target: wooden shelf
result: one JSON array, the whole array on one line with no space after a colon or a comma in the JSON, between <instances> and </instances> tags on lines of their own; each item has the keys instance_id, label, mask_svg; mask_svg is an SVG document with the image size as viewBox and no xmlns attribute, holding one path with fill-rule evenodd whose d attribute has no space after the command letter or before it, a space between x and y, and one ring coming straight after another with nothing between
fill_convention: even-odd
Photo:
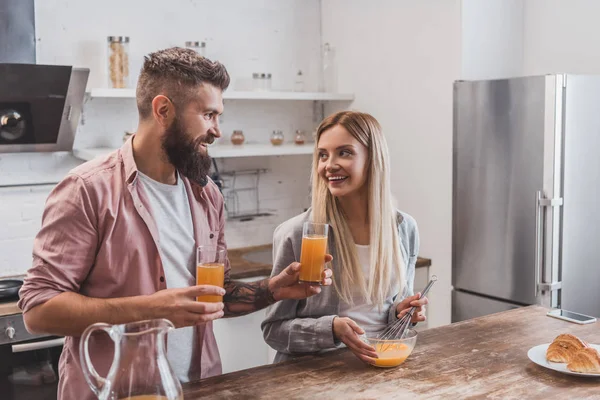
<instances>
[{"instance_id":1,"label":"wooden shelf","mask_svg":"<svg viewBox=\"0 0 600 400\"><path fill-rule=\"evenodd\" d=\"M285 100L308 101L354 101L354 94L342 93L312 92L255 91L224 91L223 99L236 100ZM135 89L122 89L96 88L87 93L92 98L135 98Z\"/></svg>"},{"instance_id":2,"label":"wooden shelf","mask_svg":"<svg viewBox=\"0 0 600 400\"><path fill-rule=\"evenodd\" d=\"M307 143L303 145L285 144L278 146L274 146L270 144L246 144L238 146L228 145L215 145L209 148L209 155L214 158L228 158L245 157L268 156L293 155L308 155L313 153L313 143ZM111 148L86 148L82 149L73 149L73 155L78 158L87 161L91 160L97 157L104 156L115 150Z\"/></svg>"}]
</instances>

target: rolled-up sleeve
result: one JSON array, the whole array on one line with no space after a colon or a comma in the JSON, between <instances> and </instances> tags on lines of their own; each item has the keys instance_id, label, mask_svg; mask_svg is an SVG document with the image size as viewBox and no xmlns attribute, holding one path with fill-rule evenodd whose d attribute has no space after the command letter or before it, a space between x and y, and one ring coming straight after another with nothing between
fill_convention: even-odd
<instances>
[{"instance_id":1,"label":"rolled-up sleeve","mask_svg":"<svg viewBox=\"0 0 600 400\"><path fill-rule=\"evenodd\" d=\"M267 309L266 317L261 326L265 342L274 349L282 353L289 354L310 353L333 348L338 346L333 334L333 321L336 315L326 315L314 318L298 317L297 312L300 303L307 300L298 300L288 299L277 302ZM299 258L294 252L290 237L282 233L279 226L274 233L273 254L274 263L271 277L278 275L290 264Z\"/></svg>"},{"instance_id":2,"label":"rolled-up sleeve","mask_svg":"<svg viewBox=\"0 0 600 400\"><path fill-rule=\"evenodd\" d=\"M20 300L18 304L22 311L26 312L63 292L79 292L81 284L87 276L94 263L99 241L97 215L97 209L94 205L95 201L87 189L83 178L70 174L54 188L47 199L42 219L42 226L34 241L32 266L29 270L19 293Z\"/></svg>"}]
</instances>

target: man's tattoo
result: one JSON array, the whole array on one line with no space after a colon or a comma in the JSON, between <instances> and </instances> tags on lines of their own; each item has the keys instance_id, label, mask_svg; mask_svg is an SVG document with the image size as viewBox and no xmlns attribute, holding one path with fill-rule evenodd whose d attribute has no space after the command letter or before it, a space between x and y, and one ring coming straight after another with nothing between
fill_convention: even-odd
<instances>
[{"instance_id":1,"label":"man's tattoo","mask_svg":"<svg viewBox=\"0 0 600 400\"><path fill-rule=\"evenodd\" d=\"M226 293L224 296L225 316L238 316L247 314L264 308L276 302L273 295L268 286L270 279L266 279L256 282L251 282L227 281L224 286Z\"/></svg>"}]
</instances>

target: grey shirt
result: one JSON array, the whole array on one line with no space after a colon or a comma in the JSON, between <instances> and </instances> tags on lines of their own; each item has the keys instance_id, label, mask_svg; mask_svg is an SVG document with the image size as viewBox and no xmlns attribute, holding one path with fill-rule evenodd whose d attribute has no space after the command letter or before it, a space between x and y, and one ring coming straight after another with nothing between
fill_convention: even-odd
<instances>
[{"instance_id":1,"label":"grey shirt","mask_svg":"<svg viewBox=\"0 0 600 400\"><path fill-rule=\"evenodd\" d=\"M186 190L183 182L177 173L177 183L173 185L164 184L156 181L140 172L138 172L145 191L150 202L152 214L158 228L159 244L159 252L165 274L166 283L168 288L183 288L195 285L195 247L194 232L190 207ZM193 327L183 327L170 332L167 339L167 357L179 381L186 382L195 377L191 376L191 362L193 355L195 337Z\"/></svg>"},{"instance_id":2,"label":"grey shirt","mask_svg":"<svg viewBox=\"0 0 600 400\"><path fill-rule=\"evenodd\" d=\"M304 300L282 300L267 308L266 318L261 325L265 342L277 351L275 362L283 361L294 356L334 349L342 345L334 339L332 328L333 319L339 314L340 300L333 286L323 287L321 293ZM273 243L273 267L271 276L275 276L285 269L292 262L299 261L302 241L302 227L304 222L310 219L310 210L285 222L275 229ZM406 268L406 283L403 293L397 293L394 297L394 303L388 312L388 324L397 319L395 310L398 303L405 298L413 294L415 267L419 249L419 237L416 221L409 215L398 211L398 227L401 251ZM334 259L331 266L334 276L339 272L331 234L329 247Z\"/></svg>"}]
</instances>

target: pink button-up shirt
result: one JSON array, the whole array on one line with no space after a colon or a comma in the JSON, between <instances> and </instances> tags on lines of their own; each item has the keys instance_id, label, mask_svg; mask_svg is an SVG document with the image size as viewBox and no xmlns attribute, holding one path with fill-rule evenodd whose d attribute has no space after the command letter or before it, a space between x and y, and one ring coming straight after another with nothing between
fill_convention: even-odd
<instances>
[{"instance_id":1,"label":"pink button-up shirt","mask_svg":"<svg viewBox=\"0 0 600 400\"><path fill-rule=\"evenodd\" d=\"M57 185L47 199L40 230L34 242L33 264L20 291L19 306L24 313L63 292L76 292L92 298L112 298L152 294L167 287L163 267L159 254L159 235L144 188L139 182L130 138L120 149L103 158L88 162L72 170L64 180ZM217 244L225 247L223 198L215 184L211 180L203 187L182 177L189 198L196 246L203 244ZM83 376L80 364L78 337L67 337L60 361L58 398L63 400L80 399L95 399ZM197 346L192 350L196 356L191 369L199 369L202 378L221 374L221 362L211 323L196 326ZM90 354L94 365L101 376L106 376L112 360L112 342L106 337L99 336L98 340L90 341ZM227 260L225 271L226 280L231 270Z\"/></svg>"}]
</instances>

